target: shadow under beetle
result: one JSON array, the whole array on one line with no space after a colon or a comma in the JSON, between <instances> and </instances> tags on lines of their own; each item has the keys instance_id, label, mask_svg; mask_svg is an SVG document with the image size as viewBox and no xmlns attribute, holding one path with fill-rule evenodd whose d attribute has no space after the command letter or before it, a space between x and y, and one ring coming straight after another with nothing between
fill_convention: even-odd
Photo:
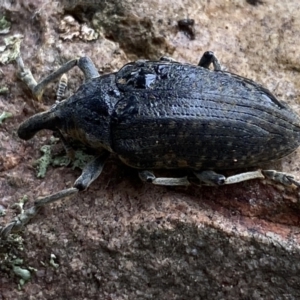
<instances>
[{"instance_id":1,"label":"shadow under beetle","mask_svg":"<svg viewBox=\"0 0 300 300\"><path fill-rule=\"evenodd\" d=\"M40 130L47 129L58 132L63 142L67 145L65 136L80 141L88 147L99 151L99 155L84 168L81 175L75 182L73 187L37 200L34 206L23 212L1 230L2 238L13 232L19 231L38 211L44 205L74 194L85 189L99 176L110 153L114 153L127 165L140 170L139 175L142 180L159 185L188 185L192 182L189 177L175 178L158 178L149 170L158 169L186 169L192 171L199 183L209 185L220 185L234 183L255 178L268 178L286 185L300 185L291 175L271 170L258 170L227 177L213 171L251 167L282 158L295 150L300 145L300 118L284 103L278 100L264 87L248 79L222 70L218 61L211 51L204 53L198 65L183 64L168 58L163 58L159 61L139 60L125 65L117 72L100 76L92 61L87 57L71 60L37 84L29 70L25 68L21 57L17 59L21 77L36 98L40 99L46 86L77 65L84 73L85 81L72 96L54 105L47 111L36 114L21 124L17 132L21 139L27 140L31 138ZM208 69L212 63L214 70ZM61 90L58 94L61 99Z\"/></svg>"}]
</instances>

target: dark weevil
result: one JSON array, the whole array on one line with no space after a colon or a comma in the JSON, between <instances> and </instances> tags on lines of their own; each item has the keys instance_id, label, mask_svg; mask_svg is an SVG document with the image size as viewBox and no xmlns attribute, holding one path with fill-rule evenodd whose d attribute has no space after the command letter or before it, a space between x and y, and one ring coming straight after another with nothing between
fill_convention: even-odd
<instances>
[{"instance_id":1,"label":"dark weevil","mask_svg":"<svg viewBox=\"0 0 300 300\"><path fill-rule=\"evenodd\" d=\"M25 69L21 58L18 59L21 77L31 90L34 96L40 99L47 84L58 78L75 66L79 67L85 75L85 83L69 98L55 104L47 111L34 115L19 126L18 134L21 139L27 140L43 129L48 129L59 133L63 141L68 136L100 152L98 156L85 167L73 187L37 200L34 205L3 228L1 234L4 237L21 229L37 212L41 206L84 190L99 176L110 153L114 153L127 165L140 170L139 175L142 180L160 185L189 185L191 181L188 176L180 178L158 178L149 170L158 169L184 169L192 171L198 182L208 185L224 185L255 178L268 178L286 185L300 185L293 177L287 174L271 170L260 170L226 177L213 171L251 167L282 158L295 150L300 145L300 118L284 103L278 100L266 89L253 81L222 70L213 52L205 52L198 65L183 64L166 58L156 61L141 60L127 64L117 72L100 76L91 60L85 57L70 61L37 84L29 70ZM214 65L214 70L209 69L210 64Z\"/></svg>"}]
</instances>

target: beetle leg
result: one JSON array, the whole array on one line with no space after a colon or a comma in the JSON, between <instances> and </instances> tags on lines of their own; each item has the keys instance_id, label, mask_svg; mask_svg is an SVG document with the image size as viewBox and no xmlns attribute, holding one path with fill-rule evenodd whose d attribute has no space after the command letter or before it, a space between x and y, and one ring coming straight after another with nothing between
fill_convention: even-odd
<instances>
[{"instance_id":1,"label":"beetle leg","mask_svg":"<svg viewBox=\"0 0 300 300\"><path fill-rule=\"evenodd\" d=\"M52 82L60 77L65 73L72 69L73 67L78 66L84 74L86 82L94 78L99 76L98 72L92 61L87 57L82 57L78 59L73 59L66 63L57 70L53 72L45 78L38 83L35 80L30 70L25 67L20 55L16 60L19 70L19 76L22 81L27 85L32 92L35 97L39 100L41 100L44 90L48 84Z\"/></svg>"},{"instance_id":2,"label":"beetle leg","mask_svg":"<svg viewBox=\"0 0 300 300\"><path fill-rule=\"evenodd\" d=\"M215 71L219 71L221 70L221 66L217 58L212 51L206 51L201 58L198 64L198 66L200 66L208 69L212 62Z\"/></svg>"},{"instance_id":3,"label":"beetle leg","mask_svg":"<svg viewBox=\"0 0 300 300\"><path fill-rule=\"evenodd\" d=\"M161 177L157 178L151 171L145 170L139 172L139 176L142 181L151 183L156 185L173 186L186 186L190 185L190 183L186 176L185 177L177 178L169 178Z\"/></svg>"},{"instance_id":4,"label":"beetle leg","mask_svg":"<svg viewBox=\"0 0 300 300\"><path fill-rule=\"evenodd\" d=\"M110 153L106 152L106 153L102 155L97 157L88 164L84 168L80 177L74 182L74 187L62 190L54 194L50 195L37 199L32 207L23 211L4 227L0 229L0 238L6 238L10 233L14 233L18 232L39 212L40 208L55 201L60 200L73 195L87 188L101 173L104 165Z\"/></svg>"}]
</instances>

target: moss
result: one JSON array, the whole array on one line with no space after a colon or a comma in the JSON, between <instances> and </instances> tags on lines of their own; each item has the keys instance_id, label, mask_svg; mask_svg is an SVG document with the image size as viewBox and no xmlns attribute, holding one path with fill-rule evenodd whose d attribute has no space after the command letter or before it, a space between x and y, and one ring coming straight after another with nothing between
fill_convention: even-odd
<instances>
[{"instance_id":1,"label":"moss","mask_svg":"<svg viewBox=\"0 0 300 300\"><path fill-rule=\"evenodd\" d=\"M50 164L54 167L58 167L67 166L71 165L72 169L78 168L82 170L88 162L92 160L94 156L88 154L84 151L80 149L75 151L75 155L74 160L71 161L69 157L66 155L58 155L54 156L53 157L51 147L52 149L52 145L43 145L40 151L44 154L33 164L37 167L37 177L40 178L44 178L46 174L48 168Z\"/></svg>"},{"instance_id":2,"label":"moss","mask_svg":"<svg viewBox=\"0 0 300 300\"><path fill-rule=\"evenodd\" d=\"M8 93L9 90L7 86L2 86L4 87L0 87L0 95L4 95ZM9 114L11 113L7 113L5 114Z\"/></svg>"},{"instance_id":3,"label":"moss","mask_svg":"<svg viewBox=\"0 0 300 300\"><path fill-rule=\"evenodd\" d=\"M12 113L8 112L5 112L5 111L1 113L0 118L0 123L1 125L4 120L13 116Z\"/></svg>"},{"instance_id":4,"label":"moss","mask_svg":"<svg viewBox=\"0 0 300 300\"><path fill-rule=\"evenodd\" d=\"M37 165L37 177L40 178L44 178L49 165L51 164L51 145L43 145L40 150L43 154L34 164L36 167Z\"/></svg>"},{"instance_id":5,"label":"moss","mask_svg":"<svg viewBox=\"0 0 300 300\"><path fill-rule=\"evenodd\" d=\"M5 38L4 39L4 46L0 46L0 63L5 64L7 64L15 60L20 54L20 45L22 41L23 37L23 36L19 34L14 34L16 35L9 36Z\"/></svg>"},{"instance_id":6,"label":"moss","mask_svg":"<svg viewBox=\"0 0 300 300\"><path fill-rule=\"evenodd\" d=\"M7 20L6 20L5 16L1 16L0 19L0 34L7 34L9 32L11 25L11 23Z\"/></svg>"}]
</instances>

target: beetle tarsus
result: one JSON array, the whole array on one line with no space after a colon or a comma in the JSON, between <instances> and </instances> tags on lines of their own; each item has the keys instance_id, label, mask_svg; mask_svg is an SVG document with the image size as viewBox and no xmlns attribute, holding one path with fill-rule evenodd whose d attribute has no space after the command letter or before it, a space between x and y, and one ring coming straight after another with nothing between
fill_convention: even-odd
<instances>
[{"instance_id":1,"label":"beetle tarsus","mask_svg":"<svg viewBox=\"0 0 300 300\"><path fill-rule=\"evenodd\" d=\"M15 233L21 231L24 227L38 212L40 208L35 205L24 211L22 213L17 216L7 224L7 225L0 229L0 238L5 239L12 233Z\"/></svg>"},{"instance_id":2,"label":"beetle tarsus","mask_svg":"<svg viewBox=\"0 0 300 300\"><path fill-rule=\"evenodd\" d=\"M296 181L292 175L283 172L279 172L275 170L263 170L262 172L267 178L279 183L283 184L288 186L293 184L297 186L298 187L300 187L300 182Z\"/></svg>"},{"instance_id":3,"label":"beetle tarsus","mask_svg":"<svg viewBox=\"0 0 300 300\"><path fill-rule=\"evenodd\" d=\"M16 233L22 230L26 224L30 222L31 219L35 217L41 208L42 207L46 205L54 202L61 199L71 196L75 194L79 191L77 188L70 188L58 192L54 194L43 197L35 201L33 206L23 211L4 227L0 230L0 238L4 239L8 237L8 235L12 233Z\"/></svg>"}]
</instances>

